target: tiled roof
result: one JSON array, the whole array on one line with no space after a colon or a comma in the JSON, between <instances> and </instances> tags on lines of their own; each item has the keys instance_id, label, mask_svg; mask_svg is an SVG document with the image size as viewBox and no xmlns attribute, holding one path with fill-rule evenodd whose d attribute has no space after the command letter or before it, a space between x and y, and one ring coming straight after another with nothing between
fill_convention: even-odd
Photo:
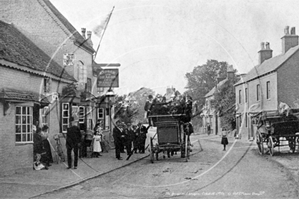
<instances>
[{"instance_id":1,"label":"tiled roof","mask_svg":"<svg viewBox=\"0 0 300 199\"><path fill-rule=\"evenodd\" d=\"M264 61L262 64L256 66L247 73L247 75L242 77L240 81L235 84L236 85L246 82L276 70L286 61L294 54L299 51L299 46L295 46L287 51L285 54L282 54Z\"/></svg>"},{"instance_id":2,"label":"tiled roof","mask_svg":"<svg viewBox=\"0 0 300 199\"><path fill-rule=\"evenodd\" d=\"M91 45L89 45L89 44L82 36L73 26L56 8L49 0L42 0L47 6L51 11L60 21L73 35L74 36L77 43L78 44L83 47L92 52L93 54L95 51Z\"/></svg>"},{"instance_id":3,"label":"tiled roof","mask_svg":"<svg viewBox=\"0 0 300 199\"><path fill-rule=\"evenodd\" d=\"M14 89L6 88L2 88L4 89L0 90L0 99L11 100L25 101L32 102L38 102L42 104L48 104L50 103L46 97L40 94L34 92ZM40 99L42 100L39 100Z\"/></svg>"},{"instance_id":4,"label":"tiled roof","mask_svg":"<svg viewBox=\"0 0 300 199\"><path fill-rule=\"evenodd\" d=\"M228 79L227 78L223 80L218 83L217 86L213 87L205 96L205 98L206 98L213 95L216 91L217 87L220 87L227 82Z\"/></svg>"},{"instance_id":5,"label":"tiled roof","mask_svg":"<svg viewBox=\"0 0 300 199\"><path fill-rule=\"evenodd\" d=\"M66 72L63 69L58 63L53 60L30 40L25 36L12 24L8 24L0 20L0 61L1 59L20 65L18 66L24 67L24 70L29 69L49 73L59 78L62 78L67 80L76 81L75 79Z\"/></svg>"}]
</instances>

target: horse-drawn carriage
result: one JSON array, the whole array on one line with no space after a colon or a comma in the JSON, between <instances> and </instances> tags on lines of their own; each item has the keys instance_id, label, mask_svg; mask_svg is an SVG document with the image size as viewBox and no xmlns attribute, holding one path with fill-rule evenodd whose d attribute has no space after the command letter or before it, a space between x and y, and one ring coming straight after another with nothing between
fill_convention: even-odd
<instances>
[{"instance_id":1,"label":"horse-drawn carriage","mask_svg":"<svg viewBox=\"0 0 300 199\"><path fill-rule=\"evenodd\" d=\"M158 154L162 152L167 154L168 157L172 156L178 152L182 153L181 154L181 158L185 158L186 161L188 161L191 148L189 137L191 132L191 128L190 123L184 123L182 119L186 115L180 114L174 114L170 115L154 115L148 116L153 126L157 128L157 143L154 143L154 137L150 137L150 159L153 164L154 160L154 154L157 161L158 159Z\"/></svg>"},{"instance_id":2,"label":"horse-drawn carriage","mask_svg":"<svg viewBox=\"0 0 300 199\"><path fill-rule=\"evenodd\" d=\"M280 114L276 111L264 111L259 113L252 117L252 120L256 120L257 129L256 136L256 141L260 154L265 154L265 145L266 145L271 156L273 156L274 152L274 147L278 147L279 152L281 146L289 146L291 152L295 152L297 145L299 149L299 120L296 114L291 114L287 115L283 114Z\"/></svg>"}]
</instances>

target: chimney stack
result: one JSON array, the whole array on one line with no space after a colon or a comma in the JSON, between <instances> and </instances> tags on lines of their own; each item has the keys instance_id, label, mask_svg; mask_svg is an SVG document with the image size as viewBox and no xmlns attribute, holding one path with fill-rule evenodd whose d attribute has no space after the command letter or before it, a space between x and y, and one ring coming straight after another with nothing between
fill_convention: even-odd
<instances>
[{"instance_id":1,"label":"chimney stack","mask_svg":"<svg viewBox=\"0 0 300 199\"><path fill-rule=\"evenodd\" d=\"M85 39L86 39L85 32L86 34L86 28L81 28L82 37Z\"/></svg>"},{"instance_id":2,"label":"chimney stack","mask_svg":"<svg viewBox=\"0 0 300 199\"><path fill-rule=\"evenodd\" d=\"M228 65L227 70L227 79L232 83L233 83L234 75L234 70L232 65Z\"/></svg>"},{"instance_id":3,"label":"chimney stack","mask_svg":"<svg viewBox=\"0 0 300 199\"><path fill-rule=\"evenodd\" d=\"M290 33L289 30L289 26L286 26L284 30L284 34L286 34L281 38L282 40L282 53L285 54L289 49L298 45L298 37L300 36L296 35L295 27L292 27Z\"/></svg>"},{"instance_id":4,"label":"chimney stack","mask_svg":"<svg viewBox=\"0 0 300 199\"><path fill-rule=\"evenodd\" d=\"M93 43L91 39L92 31L87 31L87 42L89 45L93 47Z\"/></svg>"},{"instance_id":5,"label":"chimney stack","mask_svg":"<svg viewBox=\"0 0 300 199\"><path fill-rule=\"evenodd\" d=\"M272 58L272 49L271 51L269 42L264 43L263 41L261 44L261 50L257 53L259 53L259 64L261 64L266 60Z\"/></svg>"}]
</instances>

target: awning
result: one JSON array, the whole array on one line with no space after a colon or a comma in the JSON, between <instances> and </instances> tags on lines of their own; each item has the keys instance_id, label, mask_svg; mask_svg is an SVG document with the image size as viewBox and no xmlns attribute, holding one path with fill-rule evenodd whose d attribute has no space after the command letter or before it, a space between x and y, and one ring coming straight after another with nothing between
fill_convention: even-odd
<instances>
[{"instance_id":1,"label":"awning","mask_svg":"<svg viewBox=\"0 0 300 199\"><path fill-rule=\"evenodd\" d=\"M37 103L42 106L46 106L50 104L49 100L43 95L35 92L29 91L20 90L8 88L3 88L0 92L0 99L1 99L5 101L16 102L32 102Z\"/></svg>"}]
</instances>

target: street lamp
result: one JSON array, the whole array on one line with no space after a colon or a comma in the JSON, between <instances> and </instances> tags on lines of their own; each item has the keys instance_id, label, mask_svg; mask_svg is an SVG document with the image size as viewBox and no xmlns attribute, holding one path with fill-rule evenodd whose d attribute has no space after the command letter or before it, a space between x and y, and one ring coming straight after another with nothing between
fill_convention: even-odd
<instances>
[{"instance_id":1,"label":"street lamp","mask_svg":"<svg viewBox=\"0 0 300 199\"><path fill-rule=\"evenodd\" d=\"M105 97L106 97L109 109L109 119L110 117L109 122L109 124L110 134L112 131L111 127L112 125L111 126L112 120L111 116L112 118L111 109L112 111L111 106L111 102L115 95L112 89L109 89L106 94Z\"/></svg>"}]
</instances>

